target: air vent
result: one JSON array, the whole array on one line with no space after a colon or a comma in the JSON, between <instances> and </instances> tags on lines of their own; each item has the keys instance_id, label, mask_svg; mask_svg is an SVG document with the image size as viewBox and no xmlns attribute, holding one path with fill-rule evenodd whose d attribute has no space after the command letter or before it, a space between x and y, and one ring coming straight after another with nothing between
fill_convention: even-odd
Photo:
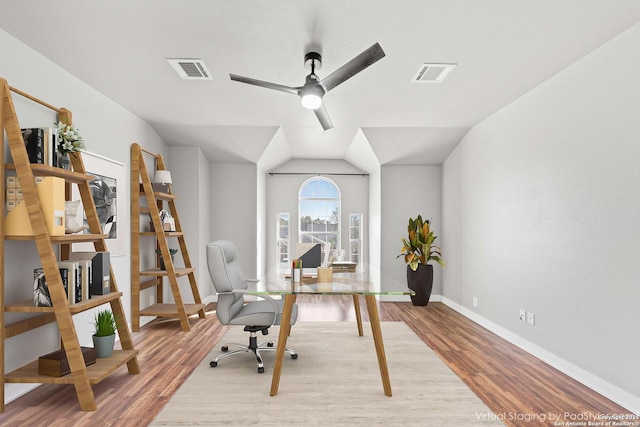
<instances>
[{"instance_id":1,"label":"air vent","mask_svg":"<svg viewBox=\"0 0 640 427\"><path fill-rule=\"evenodd\" d=\"M201 59L166 59L182 79L194 79L198 80L207 79L212 79L211 76L204 63Z\"/></svg>"},{"instance_id":2,"label":"air vent","mask_svg":"<svg viewBox=\"0 0 640 427\"><path fill-rule=\"evenodd\" d=\"M443 64L429 63L425 63L420 66L420 68L411 82L428 83L441 83L453 69L458 64Z\"/></svg>"}]
</instances>

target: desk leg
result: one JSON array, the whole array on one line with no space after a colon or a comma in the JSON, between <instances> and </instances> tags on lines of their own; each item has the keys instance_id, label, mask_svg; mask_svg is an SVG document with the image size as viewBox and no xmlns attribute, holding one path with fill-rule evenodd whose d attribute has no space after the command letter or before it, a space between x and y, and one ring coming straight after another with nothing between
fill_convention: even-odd
<instances>
[{"instance_id":1,"label":"desk leg","mask_svg":"<svg viewBox=\"0 0 640 427\"><path fill-rule=\"evenodd\" d=\"M290 323L292 311L296 298L296 294L288 294L284 296L284 302L279 335L276 352L274 369L272 377L272 381L270 393L270 396L275 396L278 392L281 370L286 347L287 338L290 332Z\"/></svg>"},{"instance_id":2,"label":"desk leg","mask_svg":"<svg viewBox=\"0 0 640 427\"><path fill-rule=\"evenodd\" d=\"M381 331L376 299L374 295L365 295L369 317L377 355L384 392L386 396L392 396L392 392L384 347Z\"/></svg>"},{"instance_id":3,"label":"desk leg","mask_svg":"<svg viewBox=\"0 0 640 427\"><path fill-rule=\"evenodd\" d=\"M361 316L361 312L359 302L359 297L357 294L353 294L353 301L354 305L357 324L359 336L363 336L363 330Z\"/></svg>"}]
</instances>

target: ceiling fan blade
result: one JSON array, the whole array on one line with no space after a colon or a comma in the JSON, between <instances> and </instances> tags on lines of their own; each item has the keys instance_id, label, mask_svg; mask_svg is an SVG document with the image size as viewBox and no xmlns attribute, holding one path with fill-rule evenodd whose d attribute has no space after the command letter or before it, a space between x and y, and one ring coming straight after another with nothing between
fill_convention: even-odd
<instances>
[{"instance_id":1,"label":"ceiling fan blade","mask_svg":"<svg viewBox=\"0 0 640 427\"><path fill-rule=\"evenodd\" d=\"M326 93L331 90L348 79L371 65L384 57L385 53L379 44L376 43L325 78L320 81L320 84L324 89Z\"/></svg>"},{"instance_id":2,"label":"ceiling fan blade","mask_svg":"<svg viewBox=\"0 0 640 427\"><path fill-rule=\"evenodd\" d=\"M298 95L299 91L299 88L296 88L273 83L250 78L233 74L230 75L231 80L254 85L270 89L272 89Z\"/></svg>"},{"instance_id":3,"label":"ceiling fan blade","mask_svg":"<svg viewBox=\"0 0 640 427\"><path fill-rule=\"evenodd\" d=\"M314 110L314 111L324 130L327 130L333 128L333 125L331 120L324 106L324 104L321 105L321 106Z\"/></svg>"}]
</instances>

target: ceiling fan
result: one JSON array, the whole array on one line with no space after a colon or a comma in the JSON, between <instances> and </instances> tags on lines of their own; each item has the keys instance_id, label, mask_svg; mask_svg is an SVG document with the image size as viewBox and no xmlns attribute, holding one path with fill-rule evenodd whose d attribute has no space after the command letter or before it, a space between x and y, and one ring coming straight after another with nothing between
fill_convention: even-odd
<instances>
[{"instance_id":1,"label":"ceiling fan","mask_svg":"<svg viewBox=\"0 0 640 427\"><path fill-rule=\"evenodd\" d=\"M231 80L294 94L300 96L302 104L305 108L313 109L324 130L334 128L331 120L322 102L322 98L326 93L379 60L386 55L378 43L376 43L355 57L328 76L321 80L314 72L322 67L321 56L318 52L308 52L304 58L305 66L311 69L311 73L306 76L305 85L298 87L292 87L263 81L233 74L230 75Z\"/></svg>"}]
</instances>

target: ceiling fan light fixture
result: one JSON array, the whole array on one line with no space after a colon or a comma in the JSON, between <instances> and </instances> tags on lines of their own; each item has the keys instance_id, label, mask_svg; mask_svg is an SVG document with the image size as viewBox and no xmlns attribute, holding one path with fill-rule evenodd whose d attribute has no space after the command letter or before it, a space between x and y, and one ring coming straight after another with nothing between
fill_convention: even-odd
<instances>
[{"instance_id":1,"label":"ceiling fan light fixture","mask_svg":"<svg viewBox=\"0 0 640 427\"><path fill-rule=\"evenodd\" d=\"M302 96L301 101L303 107L314 110L318 108L322 105L322 101L321 97L316 94L311 93L313 94L307 94Z\"/></svg>"},{"instance_id":2,"label":"ceiling fan light fixture","mask_svg":"<svg viewBox=\"0 0 640 427\"><path fill-rule=\"evenodd\" d=\"M305 108L314 110L318 108L322 105L322 97L324 94L324 92L320 86L314 84L303 87L300 94L302 106Z\"/></svg>"}]
</instances>

